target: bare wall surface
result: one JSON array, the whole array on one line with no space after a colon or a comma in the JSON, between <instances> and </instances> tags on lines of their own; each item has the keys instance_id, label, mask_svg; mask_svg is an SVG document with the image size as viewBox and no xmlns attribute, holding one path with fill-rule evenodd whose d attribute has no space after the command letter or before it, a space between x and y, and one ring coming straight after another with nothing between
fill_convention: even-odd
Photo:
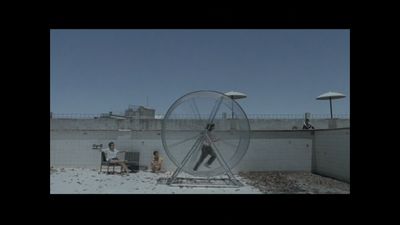
<instances>
[{"instance_id":1,"label":"bare wall surface","mask_svg":"<svg viewBox=\"0 0 400 225\"><path fill-rule=\"evenodd\" d=\"M165 166L167 170L174 170L176 167L168 158L164 152L161 140L160 131L100 131L64 130L62 131L51 131L51 165L58 167L72 167L95 168L100 165L100 151L91 148L93 144L103 144L104 148L111 141L115 142L118 150L136 151L141 153L141 165L149 165L154 150L160 150L165 159ZM298 171L311 171L312 138L311 131L259 131L251 133L251 139L248 151L242 160L234 169L234 171L256 171L275 170ZM182 152L188 152L183 149Z\"/></svg>"},{"instance_id":2,"label":"bare wall surface","mask_svg":"<svg viewBox=\"0 0 400 225\"><path fill-rule=\"evenodd\" d=\"M263 121L259 119L257 123L253 121L250 143L248 151L242 160L233 170L234 172L243 171L311 171L318 174L350 182L350 128L332 129L308 131L304 130L258 130L253 127L262 128ZM141 165L149 166L153 150L159 150L165 160L165 169L172 170L176 168L164 152L161 140L160 120L146 120L142 122L138 120L88 119L51 119L50 135L50 165L57 167L71 167L98 168L100 164L100 151L92 149L92 144L102 144L105 148L110 141L115 142L118 150L135 151L140 152ZM191 122L191 120L177 122L177 129ZM218 121L223 126L230 128L230 122Z\"/></svg>"},{"instance_id":3,"label":"bare wall surface","mask_svg":"<svg viewBox=\"0 0 400 225\"><path fill-rule=\"evenodd\" d=\"M332 177L350 183L350 129L349 128L345 129L321 130L315 132L313 152L313 164L312 172L321 175Z\"/></svg>"}]
</instances>

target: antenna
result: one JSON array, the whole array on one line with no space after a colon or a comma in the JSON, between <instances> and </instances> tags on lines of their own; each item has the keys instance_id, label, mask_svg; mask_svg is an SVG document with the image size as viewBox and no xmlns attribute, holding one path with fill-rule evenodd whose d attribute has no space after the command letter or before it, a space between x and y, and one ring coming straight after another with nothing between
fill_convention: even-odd
<instances>
[{"instance_id":1,"label":"antenna","mask_svg":"<svg viewBox=\"0 0 400 225\"><path fill-rule=\"evenodd\" d=\"M146 107L149 107L148 102L148 96L146 96Z\"/></svg>"}]
</instances>

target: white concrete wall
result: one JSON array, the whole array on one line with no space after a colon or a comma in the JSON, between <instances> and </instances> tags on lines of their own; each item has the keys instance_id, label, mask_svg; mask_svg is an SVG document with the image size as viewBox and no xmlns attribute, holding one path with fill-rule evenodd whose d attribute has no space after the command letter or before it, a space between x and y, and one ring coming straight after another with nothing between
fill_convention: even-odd
<instances>
[{"instance_id":1,"label":"white concrete wall","mask_svg":"<svg viewBox=\"0 0 400 225\"><path fill-rule=\"evenodd\" d=\"M322 130L315 131L313 153L313 157L312 159L313 163L312 170L314 173L335 178L343 181L350 182L350 128L344 129Z\"/></svg>"},{"instance_id":2,"label":"white concrete wall","mask_svg":"<svg viewBox=\"0 0 400 225\"><path fill-rule=\"evenodd\" d=\"M251 140L248 151L242 160L234 170L235 171L311 171L312 137L311 131L299 131L252 131Z\"/></svg>"},{"instance_id":3,"label":"white concrete wall","mask_svg":"<svg viewBox=\"0 0 400 225\"><path fill-rule=\"evenodd\" d=\"M141 153L140 161L142 165L149 165L154 150L158 149L165 158L165 166L167 170L174 170L176 167L168 158L163 149L161 140L160 131L125 132L119 131L99 131L65 130L63 131L51 131L51 144L50 153L51 165L57 167L76 167L97 168L100 164L100 151L91 149L93 144L102 144L106 147L109 141L115 141L117 149L129 151L137 151ZM232 171L255 171L276 170L299 171L311 171L312 138L311 131L255 131L250 134L252 136L248 150L246 154L239 164Z\"/></svg>"},{"instance_id":4,"label":"white concrete wall","mask_svg":"<svg viewBox=\"0 0 400 225\"><path fill-rule=\"evenodd\" d=\"M62 131L51 131L51 140L50 153L51 165L58 167L72 167L95 168L100 166L100 151L92 148L92 144L102 144L105 149L110 141L115 142L117 150L132 151L136 151L141 153L140 159L143 165L147 165L150 161L152 152L157 149L162 151L162 145L159 133L161 132L134 132L112 131L99 131L66 130Z\"/></svg>"},{"instance_id":5,"label":"white concrete wall","mask_svg":"<svg viewBox=\"0 0 400 225\"><path fill-rule=\"evenodd\" d=\"M263 125L262 120L257 121L261 121L261 125L253 121L250 145L247 153L241 161L233 170L234 172L241 171L271 171L275 170L288 171L311 171L315 173L336 178L350 183L350 128L308 131L302 130L293 131L289 130L261 130L253 129L255 123L261 129ZM118 150L136 151L140 152L141 164L148 166L154 150L159 150L165 159L165 167L169 170L174 170L175 166L168 158L163 149L161 141L160 130L151 130L161 126L160 120L149 120L143 123L136 120L119 121L106 119L102 120L62 119L51 120L50 165L58 167L77 167L98 168L100 164L100 151L91 149L93 144L102 144L105 148L110 140L115 142ZM139 130L125 131L118 131L118 129L129 129L133 127L140 128ZM178 122L177 127L182 126L191 120Z\"/></svg>"}]
</instances>

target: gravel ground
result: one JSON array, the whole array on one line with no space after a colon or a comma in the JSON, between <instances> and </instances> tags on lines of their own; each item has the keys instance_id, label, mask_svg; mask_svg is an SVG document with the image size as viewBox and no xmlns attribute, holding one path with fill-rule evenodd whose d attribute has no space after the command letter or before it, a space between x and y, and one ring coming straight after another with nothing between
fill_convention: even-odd
<instances>
[{"instance_id":1,"label":"gravel ground","mask_svg":"<svg viewBox=\"0 0 400 225\"><path fill-rule=\"evenodd\" d=\"M50 169L50 194L262 194L259 189L250 185L246 185L242 187L219 188L201 187L172 187L168 185L158 183L157 181L161 178L166 178L172 175L172 171L167 171L164 173L152 173L148 171L141 171L122 176L118 174L110 174L100 173L95 169L69 168L63 168L53 169ZM185 177L184 173L181 177Z\"/></svg>"},{"instance_id":2,"label":"gravel ground","mask_svg":"<svg viewBox=\"0 0 400 225\"><path fill-rule=\"evenodd\" d=\"M117 175L108 175L103 173L99 174L97 170L93 169L61 168L56 169L50 168L50 193L53 194L150 194L264 194L350 194L350 184L333 179L306 172L240 172L236 177L246 186L239 188L192 188L172 187L157 183L158 179L172 176L171 170L160 174L156 174L146 171L142 171L125 176ZM191 177L182 173L182 177Z\"/></svg>"},{"instance_id":3,"label":"gravel ground","mask_svg":"<svg viewBox=\"0 0 400 225\"><path fill-rule=\"evenodd\" d=\"M350 184L333 179L306 172L240 172L239 174L243 181L252 186L257 187L261 192L268 194L350 194Z\"/></svg>"}]
</instances>

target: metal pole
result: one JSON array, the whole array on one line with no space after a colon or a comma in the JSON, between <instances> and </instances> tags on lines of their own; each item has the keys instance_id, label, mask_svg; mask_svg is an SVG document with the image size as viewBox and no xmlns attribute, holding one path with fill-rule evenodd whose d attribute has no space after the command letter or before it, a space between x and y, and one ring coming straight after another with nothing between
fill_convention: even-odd
<instances>
[{"instance_id":1,"label":"metal pole","mask_svg":"<svg viewBox=\"0 0 400 225\"><path fill-rule=\"evenodd\" d=\"M331 120L333 118L332 111L332 103L331 98L329 98L330 102L330 108Z\"/></svg>"},{"instance_id":2,"label":"metal pole","mask_svg":"<svg viewBox=\"0 0 400 225\"><path fill-rule=\"evenodd\" d=\"M232 172L229 166L226 162L216 146L206 132L205 137L210 142L213 147L213 149L215 152L217 156L217 159L221 165L225 170L226 174L233 183L238 186L243 186L235 177Z\"/></svg>"},{"instance_id":3,"label":"metal pole","mask_svg":"<svg viewBox=\"0 0 400 225\"><path fill-rule=\"evenodd\" d=\"M233 108L233 97L231 97L232 101L232 120L234 115Z\"/></svg>"},{"instance_id":4,"label":"metal pole","mask_svg":"<svg viewBox=\"0 0 400 225\"><path fill-rule=\"evenodd\" d=\"M213 123L214 120L217 112L218 111L223 99L222 97L221 97L212 110L211 114L210 115L208 120L208 124Z\"/></svg>"},{"instance_id":5,"label":"metal pole","mask_svg":"<svg viewBox=\"0 0 400 225\"><path fill-rule=\"evenodd\" d=\"M190 150L181 163L181 165L176 169L171 177L167 180L167 184L169 185L173 183L178 175L181 171L187 162L194 153L194 152L199 150L199 148L198 148L200 145L204 140L205 136L204 135L200 137L199 137L194 144Z\"/></svg>"}]
</instances>

